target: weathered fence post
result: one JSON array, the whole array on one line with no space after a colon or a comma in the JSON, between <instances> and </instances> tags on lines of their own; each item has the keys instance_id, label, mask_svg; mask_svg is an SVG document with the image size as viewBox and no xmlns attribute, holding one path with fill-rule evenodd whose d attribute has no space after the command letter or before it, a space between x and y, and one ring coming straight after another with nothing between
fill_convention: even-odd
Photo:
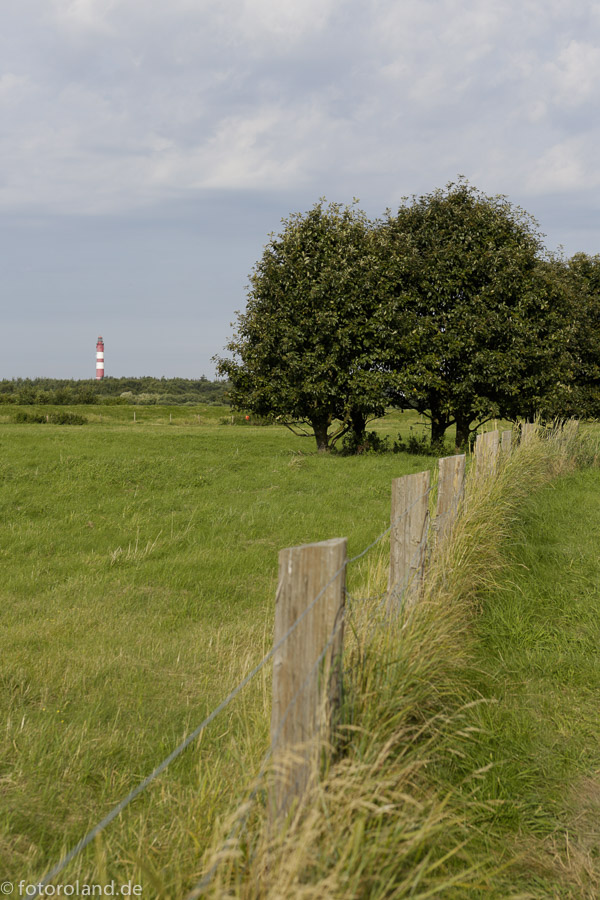
<instances>
[{"instance_id":1,"label":"weathered fence post","mask_svg":"<svg viewBox=\"0 0 600 900\"><path fill-rule=\"evenodd\" d=\"M390 539L390 565L388 587L388 612L394 612L399 610L403 595L412 603L417 598L423 577L426 554L426 544L429 515L428 508L428 497L430 485L430 471L425 471L392 480L391 522Z\"/></svg>"},{"instance_id":2,"label":"weathered fence post","mask_svg":"<svg viewBox=\"0 0 600 900\"><path fill-rule=\"evenodd\" d=\"M521 442L524 443L532 436L537 432L538 428L537 423L522 422L521 427Z\"/></svg>"},{"instance_id":3,"label":"weathered fence post","mask_svg":"<svg viewBox=\"0 0 600 900\"><path fill-rule=\"evenodd\" d=\"M273 820L287 812L295 799L299 799L318 770L319 749L322 739L326 737L341 696L341 659L343 644L343 616L345 597L346 537L281 550L279 554L279 580L275 611L274 644L278 643L306 610L310 609L274 654L273 669L273 696L271 726L271 744L276 766L271 788L270 813Z\"/></svg>"},{"instance_id":4,"label":"weathered fence post","mask_svg":"<svg viewBox=\"0 0 600 900\"><path fill-rule=\"evenodd\" d=\"M490 431L478 435L475 446L475 456L476 470L478 475L489 476L495 471L498 459L499 447L499 431Z\"/></svg>"},{"instance_id":5,"label":"weathered fence post","mask_svg":"<svg viewBox=\"0 0 600 900\"><path fill-rule=\"evenodd\" d=\"M508 456L510 454L512 446L512 430L504 430L501 435L501 450L504 457Z\"/></svg>"},{"instance_id":6,"label":"weathered fence post","mask_svg":"<svg viewBox=\"0 0 600 900\"><path fill-rule=\"evenodd\" d=\"M465 454L439 458L439 471L436 516L434 525L437 543L439 543L443 536L451 527L456 515L459 503L463 495L466 459Z\"/></svg>"}]
</instances>

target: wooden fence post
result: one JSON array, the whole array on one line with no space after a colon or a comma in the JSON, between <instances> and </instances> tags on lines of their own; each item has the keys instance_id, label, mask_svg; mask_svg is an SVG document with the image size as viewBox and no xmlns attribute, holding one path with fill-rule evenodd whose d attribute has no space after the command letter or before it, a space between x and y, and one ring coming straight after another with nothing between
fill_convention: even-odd
<instances>
[{"instance_id":1,"label":"wooden fence post","mask_svg":"<svg viewBox=\"0 0 600 900\"><path fill-rule=\"evenodd\" d=\"M478 435L475 446L475 456L476 470L478 475L489 476L495 471L497 465L499 449L499 431L490 431Z\"/></svg>"},{"instance_id":2,"label":"wooden fence post","mask_svg":"<svg viewBox=\"0 0 600 900\"><path fill-rule=\"evenodd\" d=\"M501 435L501 450L504 457L508 456L510 454L512 447L512 430L504 430Z\"/></svg>"},{"instance_id":3,"label":"wooden fence post","mask_svg":"<svg viewBox=\"0 0 600 900\"><path fill-rule=\"evenodd\" d=\"M438 488L435 523L436 541L439 543L443 536L451 527L456 515L459 503L463 495L466 459L465 454L439 458L439 469Z\"/></svg>"},{"instance_id":4,"label":"wooden fence post","mask_svg":"<svg viewBox=\"0 0 600 900\"><path fill-rule=\"evenodd\" d=\"M537 432L538 428L537 423L522 422L521 427L521 442L524 443L532 436Z\"/></svg>"},{"instance_id":5,"label":"wooden fence post","mask_svg":"<svg viewBox=\"0 0 600 900\"><path fill-rule=\"evenodd\" d=\"M399 610L404 594L407 602L414 602L418 595L423 577L425 563L427 531L429 518L428 505L428 497L430 485L430 471L425 471L392 480L390 548L390 565L388 587L388 612L395 612Z\"/></svg>"},{"instance_id":6,"label":"wooden fence post","mask_svg":"<svg viewBox=\"0 0 600 900\"><path fill-rule=\"evenodd\" d=\"M286 813L295 799L299 800L318 770L319 750L323 738L327 738L336 708L341 700L341 659L343 644L343 615L345 599L345 573L347 554L347 538L340 538L281 550L279 554L279 580L275 612L274 643L280 641L307 608L311 607L289 636L275 652L273 664L273 697L271 723L271 744L276 766L270 793L270 815L273 820Z\"/></svg>"}]
</instances>

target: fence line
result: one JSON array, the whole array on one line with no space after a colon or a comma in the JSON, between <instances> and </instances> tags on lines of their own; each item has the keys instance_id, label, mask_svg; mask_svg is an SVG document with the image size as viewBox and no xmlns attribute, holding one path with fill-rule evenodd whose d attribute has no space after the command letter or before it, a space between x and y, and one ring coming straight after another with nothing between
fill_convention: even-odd
<instances>
[{"instance_id":1,"label":"fence line","mask_svg":"<svg viewBox=\"0 0 600 900\"><path fill-rule=\"evenodd\" d=\"M418 593L422 579L429 533L428 499L432 490L430 475L428 471L402 477L392 482L392 505L390 526L364 550L348 561L346 565L362 557L386 535L390 532L390 569L402 573L394 583L390 577L387 590L382 593L380 608L392 593L395 599L394 609L398 614L408 599L414 600ZM312 775L316 773L315 753L318 749L318 732L310 747L311 734L301 742L292 734L285 745L289 755L284 764L283 779L286 783L281 787L282 773L274 773L275 783L271 785L271 802L269 811L272 823L287 811L294 800L300 801L309 781L305 773L308 758L313 766ZM316 674L338 632L342 631L345 609L342 604L341 613L319 655L309 670L281 717L274 711L274 720L279 723L257 777L258 782L264 777L268 760L272 757L282 735L283 725L305 689L310 689L310 682ZM451 487L446 487L442 511L437 520L449 516L448 530L457 511L464 488L464 455L439 460L440 470L450 468L445 459L460 460L453 463L459 474L450 480ZM209 885L220 863L218 858L187 896L185 900L197 900ZM327 679L324 680L321 696L312 691L313 713L317 722L324 703L329 700ZM226 853L238 830L249 814L247 808L237 820L221 848L221 853ZM399 523L407 525L406 533L397 535L400 549L394 549L394 531ZM322 542L321 545L304 545L293 549L302 553L335 542ZM276 710L277 685L274 671L273 698L273 710ZM407 556L417 534L419 539L411 557ZM286 558L282 558L289 550L280 553L280 569L285 567ZM330 720L334 710L330 708L323 716L326 722ZM250 795L248 803L252 802L258 791L258 783ZM304 654L314 653L314 647L305 645ZM306 721L306 710L302 710L300 726ZM306 581L303 589L310 595L310 589ZM277 602L283 600L278 590ZM294 758L294 750L301 753ZM297 647L294 657L298 658Z\"/></svg>"},{"instance_id":2,"label":"fence line","mask_svg":"<svg viewBox=\"0 0 600 900\"><path fill-rule=\"evenodd\" d=\"M274 748L277 743L285 722L310 680L314 676L339 632L343 627L347 612L351 611L351 606L345 605L339 620L334 626L330 635L321 652L287 706L275 734L271 736L271 743L263 757L260 768L255 780L255 784L242 811L221 847L220 853L226 853L240 828L244 825L250 812L248 805L254 800L259 790L260 783L266 774L268 762L272 758ZM202 895L214 876L221 860L217 859L192 890L186 895L185 900L195 900ZM388 529L367 548L347 562L355 561L384 537L390 529ZM382 609L388 597L388 589L380 593L379 597L378 612ZM414 560L422 553L422 547L426 546L428 535L424 533L420 546L415 551ZM352 598L348 591L344 589L345 596L356 603L365 602L371 597L360 600ZM406 584L401 593L400 609L401 609ZM419 497L404 513L405 513L423 498ZM431 487L424 494L425 498L431 493ZM374 622L369 633L378 624Z\"/></svg>"},{"instance_id":3,"label":"fence line","mask_svg":"<svg viewBox=\"0 0 600 900\"><path fill-rule=\"evenodd\" d=\"M363 557L391 531L395 523L393 522L371 542L368 546L351 558L346 560L319 591L312 601L302 612L256 666L232 690L192 733L185 738L149 775L116 804L110 812L85 835L40 881L36 882L35 892L30 895L32 899L42 896L44 888L58 875L138 796L199 736L273 657L280 647L284 644L329 588L346 568ZM416 498L412 504L402 512L399 518L408 515L412 507L423 498Z\"/></svg>"}]
</instances>

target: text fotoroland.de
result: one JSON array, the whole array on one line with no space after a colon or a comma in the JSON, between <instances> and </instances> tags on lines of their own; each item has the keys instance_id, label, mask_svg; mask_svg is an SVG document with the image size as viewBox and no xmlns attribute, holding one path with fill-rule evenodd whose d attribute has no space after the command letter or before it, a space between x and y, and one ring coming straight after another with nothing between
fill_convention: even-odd
<instances>
[{"instance_id":1,"label":"text fotoroland.de","mask_svg":"<svg viewBox=\"0 0 600 900\"><path fill-rule=\"evenodd\" d=\"M26 897L40 896L45 897L140 897L142 893L142 885L133 883L131 881L121 884L111 881L104 884L93 884L83 883L78 880L72 883L64 884L56 884L28 883L22 880L17 884L7 882L2 885L2 893L6 896L14 892L17 896Z\"/></svg>"}]
</instances>

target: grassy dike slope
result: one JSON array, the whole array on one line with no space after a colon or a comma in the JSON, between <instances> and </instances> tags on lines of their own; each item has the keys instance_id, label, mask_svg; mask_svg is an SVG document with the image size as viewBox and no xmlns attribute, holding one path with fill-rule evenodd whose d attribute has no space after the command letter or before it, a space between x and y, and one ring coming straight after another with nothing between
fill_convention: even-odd
<instances>
[{"instance_id":1,"label":"grassy dike slope","mask_svg":"<svg viewBox=\"0 0 600 900\"><path fill-rule=\"evenodd\" d=\"M504 897L517 890L534 897L600 897L600 470L590 469L564 476L531 497L525 504L507 549L507 571L500 583L483 598L481 613L477 620L475 664L482 674L477 689L496 702L474 707L471 725L481 730L454 775L491 765L475 782L474 799L493 803L494 813L484 825L481 849L490 852L498 863L511 861L510 869L495 880L495 896Z\"/></svg>"},{"instance_id":2,"label":"grassy dike slope","mask_svg":"<svg viewBox=\"0 0 600 900\"><path fill-rule=\"evenodd\" d=\"M96 424L79 427L4 424L0 429L0 626L2 638L0 665L0 793L0 869L5 879L36 881L182 740L271 647L278 549L347 534L350 554L362 550L388 523L391 478L434 465L434 460L399 455L365 458L322 457L311 453L312 445L281 428L162 425ZM266 668L212 727L106 830L98 846L89 848L60 876L63 883L104 879L141 881L148 897L158 896L157 874L168 896L178 897L195 870L217 815L242 797L268 742L269 678Z\"/></svg>"}]
</instances>

